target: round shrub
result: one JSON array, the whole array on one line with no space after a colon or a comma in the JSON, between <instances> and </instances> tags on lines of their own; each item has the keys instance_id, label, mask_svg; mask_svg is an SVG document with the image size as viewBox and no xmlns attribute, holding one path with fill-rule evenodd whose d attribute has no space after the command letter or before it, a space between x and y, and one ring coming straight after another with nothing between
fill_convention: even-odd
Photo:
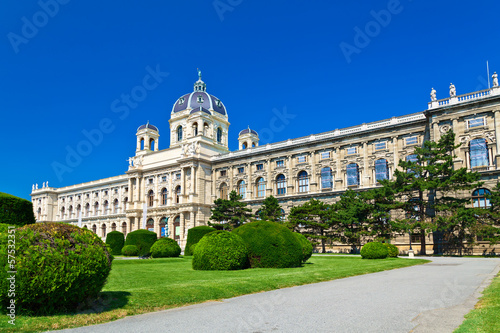
<instances>
[{"instance_id":1,"label":"round shrub","mask_svg":"<svg viewBox=\"0 0 500 333\"><path fill-rule=\"evenodd\" d=\"M296 237L300 244L302 248L302 251L303 257L302 261L305 262L311 257L313 251L313 247L309 240L303 235L299 233L295 232L293 232L294 236Z\"/></svg>"},{"instance_id":2,"label":"round shrub","mask_svg":"<svg viewBox=\"0 0 500 333\"><path fill-rule=\"evenodd\" d=\"M272 268L276 268L297 267L301 265L303 257L302 246L290 230L284 226L274 222L264 221L257 221L245 224L232 231L242 237L246 244L249 250L249 262L251 267Z\"/></svg>"},{"instance_id":3,"label":"round shrub","mask_svg":"<svg viewBox=\"0 0 500 333\"><path fill-rule=\"evenodd\" d=\"M112 255L120 255L125 241L124 234L118 231L111 231L113 232L109 232L106 236L106 244L110 246Z\"/></svg>"},{"instance_id":4,"label":"round shrub","mask_svg":"<svg viewBox=\"0 0 500 333\"><path fill-rule=\"evenodd\" d=\"M126 245L122 248L121 253L125 256L138 256L139 251L137 247L138 246L132 245Z\"/></svg>"},{"instance_id":5,"label":"round shrub","mask_svg":"<svg viewBox=\"0 0 500 333\"><path fill-rule=\"evenodd\" d=\"M198 270L237 270L246 268L248 263L247 258L248 250L246 245L241 237L231 232L222 230L220 231L214 231L205 235L196 245L192 265L193 269Z\"/></svg>"},{"instance_id":6,"label":"round shrub","mask_svg":"<svg viewBox=\"0 0 500 333\"><path fill-rule=\"evenodd\" d=\"M209 233L216 230L217 229L207 226L199 226L191 228L188 231L186 244L184 254L186 256L192 256L194 252L193 253L192 247L193 249L193 245L197 244L205 234Z\"/></svg>"},{"instance_id":7,"label":"round shrub","mask_svg":"<svg viewBox=\"0 0 500 333\"><path fill-rule=\"evenodd\" d=\"M399 250L395 245L388 243L383 243L386 247L388 250L388 257L396 258L399 254Z\"/></svg>"},{"instance_id":8,"label":"round shrub","mask_svg":"<svg viewBox=\"0 0 500 333\"><path fill-rule=\"evenodd\" d=\"M11 297L8 294L9 280L6 279L11 276L7 271L16 270L15 283L16 313L25 314L42 315L65 312L72 312L96 299L104 285L111 269L112 257L99 237L90 231L72 225L61 223L38 223L25 226L15 230L15 268L4 259L8 256L2 255L0 271L0 301L2 309L6 309ZM5 241L5 229L1 228L0 240ZM9 247L3 244L2 250ZM8 234L13 235L9 229Z\"/></svg>"},{"instance_id":9,"label":"round shrub","mask_svg":"<svg viewBox=\"0 0 500 333\"><path fill-rule=\"evenodd\" d=\"M156 233L148 230L140 229L135 231L128 233L125 241L125 245L133 245L137 246L138 250L138 256L145 256L150 254L150 249L152 245L156 242L157 238Z\"/></svg>"},{"instance_id":10,"label":"round shrub","mask_svg":"<svg viewBox=\"0 0 500 333\"><path fill-rule=\"evenodd\" d=\"M387 247L383 244L379 242L369 242L363 246L360 253L361 253L361 257L364 259L383 259L387 257L389 252Z\"/></svg>"},{"instance_id":11,"label":"round shrub","mask_svg":"<svg viewBox=\"0 0 500 333\"><path fill-rule=\"evenodd\" d=\"M181 249L177 242L170 238L160 238L152 245L150 251L153 258L173 257L177 257L181 254Z\"/></svg>"},{"instance_id":12,"label":"round shrub","mask_svg":"<svg viewBox=\"0 0 500 333\"><path fill-rule=\"evenodd\" d=\"M33 224L36 222L33 210L33 206L31 202L27 200L5 193L0 192L0 222L10 225L23 226L27 224Z\"/></svg>"}]
</instances>

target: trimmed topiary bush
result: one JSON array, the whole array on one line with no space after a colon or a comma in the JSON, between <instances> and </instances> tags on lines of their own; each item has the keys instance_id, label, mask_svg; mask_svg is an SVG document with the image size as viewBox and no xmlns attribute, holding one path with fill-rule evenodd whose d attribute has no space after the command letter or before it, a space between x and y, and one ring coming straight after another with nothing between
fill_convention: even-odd
<instances>
[{"instance_id":1,"label":"trimmed topiary bush","mask_svg":"<svg viewBox=\"0 0 500 333\"><path fill-rule=\"evenodd\" d=\"M246 268L248 263L247 259L248 251L246 244L241 237L232 232L226 231L214 231L207 234L196 244L192 265L193 269L198 270L237 270Z\"/></svg>"},{"instance_id":2,"label":"trimmed topiary bush","mask_svg":"<svg viewBox=\"0 0 500 333\"><path fill-rule=\"evenodd\" d=\"M172 257L177 257L181 254L181 249L177 242L170 238L160 238L152 245L150 251L151 253L151 257L155 258Z\"/></svg>"},{"instance_id":3,"label":"trimmed topiary bush","mask_svg":"<svg viewBox=\"0 0 500 333\"><path fill-rule=\"evenodd\" d=\"M362 247L361 252L361 257L364 259L383 259L387 257L389 252L387 247L382 243L378 242L369 242Z\"/></svg>"},{"instance_id":4,"label":"trimmed topiary bush","mask_svg":"<svg viewBox=\"0 0 500 333\"><path fill-rule=\"evenodd\" d=\"M395 245L388 243L383 243L383 244L388 250L388 257L396 258L399 254L399 250Z\"/></svg>"},{"instance_id":5,"label":"trimmed topiary bush","mask_svg":"<svg viewBox=\"0 0 500 333\"><path fill-rule=\"evenodd\" d=\"M0 301L3 312L10 302L9 289L10 281L6 279L13 275L6 272L15 269L15 284L16 314L25 314L42 315L65 312L72 312L97 298L99 293L103 287L110 272L113 258L100 238L91 231L67 224L61 223L37 223L19 228L15 230L15 268L8 262L5 255L1 255L0 280ZM5 242L5 229L3 226L0 230L0 241ZM2 244L2 250L9 247ZM8 235L14 235L9 231L14 229L9 229Z\"/></svg>"},{"instance_id":6,"label":"trimmed topiary bush","mask_svg":"<svg viewBox=\"0 0 500 333\"><path fill-rule=\"evenodd\" d=\"M33 210L33 206L31 202L27 200L5 193L0 192L0 222L10 225L23 226L27 224L33 224L36 222Z\"/></svg>"},{"instance_id":7,"label":"trimmed topiary bush","mask_svg":"<svg viewBox=\"0 0 500 333\"><path fill-rule=\"evenodd\" d=\"M118 231L111 231L113 232L109 232L106 236L106 244L110 246L111 250L112 255L120 255L122 249L124 245L125 239L124 234Z\"/></svg>"},{"instance_id":8,"label":"trimmed topiary bush","mask_svg":"<svg viewBox=\"0 0 500 333\"><path fill-rule=\"evenodd\" d=\"M138 256L139 251L137 247L138 246L132 245L126 245L122 248L121 253L122 255L127 256Z\"/></svg>"},{"instance_id":9,"label":"trimmed topiary bush","mask_svg":"<svg viewBox=\"0 0 500 333\"><path fill-rule=\"evenodd\" d=\"M300 244L302 248L303 259L302 260L304 263L310 258L313 252L313 247L309 240L303 235L299 233L295 232L293 232L294 236L296 237Z\"/></svg>"},{"instance_id":10,"label":"trimmed topiary bush","mask_svg":"<svg viewBox=\"0 0 500 333\"><path fill-rule=\"evenodd\" d=\"M267 268L277 268L296 267L301 266L303 255L302 247L300 243L290 230L284 226L275 222L263 221L257 221L245 224L235 229L233 232L241 236L247 245L249 252L249 261L252 268L256 267Z\"/></svg>"},{"instance_id":11,"label":"trimmed topiary bush","mask_svg":"<svg viewBox=\"0 0 500 333\"><path fill-rule=\"evenodd\" d=\"M207 226L198 226L192 228L188 230L187 239L184 254L186 256L192 256L194 252L193 253L192 247L193 249L193 245L197 244L205 234L209 233L216 230L217 229Z\"/></svg>"},{"instance_id":12,"label":"trimmed topiary bush","mask_svg":"<svg viewBox=\"0 0 500 333\"><path fill-rule=\"evenodd\" d=\"M138 256L144 256L150 254L150 249L152 245L156 242L157 238L156 233L148 230L140 229L135 231L128 233L125 241L125 245L133 245L137 246L138 250Z\"/></svg>"}]
</instances>

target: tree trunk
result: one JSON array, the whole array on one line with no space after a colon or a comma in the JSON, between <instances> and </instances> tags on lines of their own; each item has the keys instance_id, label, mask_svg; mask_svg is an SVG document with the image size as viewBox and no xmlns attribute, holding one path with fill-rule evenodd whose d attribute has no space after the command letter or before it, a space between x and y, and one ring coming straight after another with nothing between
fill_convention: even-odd
<instances>
[{"instance_id":1,"label":"tree trunk","mask_svg":"<svg viewBox=\"0 0 500 333\"><path fill-rule=\"evenodd\" d=\"M425 234L425 230L421 230L421 246L420 255L426 255L426 243Z\"/></svg>"}]
</instances>

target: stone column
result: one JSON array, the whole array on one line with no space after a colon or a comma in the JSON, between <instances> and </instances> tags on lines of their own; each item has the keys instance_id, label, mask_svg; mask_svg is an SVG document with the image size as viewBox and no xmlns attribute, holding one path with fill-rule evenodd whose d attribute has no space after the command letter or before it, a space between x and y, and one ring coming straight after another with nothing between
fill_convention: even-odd
<instances>
[{"instance_id":1,"label":"stone column","mask_svg":"<svg viewBox=\"0 0 500 333\"><path fill-rule=\"evenodd\" d=\"M432 140L435 142L436 142L440 139L439 126L438 122L437 121L433 119L432 122L432 128L433 136Z\"/></svg>"},{"instance_id":2,"label":"stone column","mask_svg":"<svg viewBox=\"0 0 500 333\"><path fill-rule=\"evenodd\" d=\"M191 176L190 183L190 189L189 198L190 202L193 202L193 197L195 192L196 194L195 187L195 170L194 166L191 166L190 169Z\"/></svg>"},{"instance_id":3,"label":"stone column","mask_svg":"<svg viewBox=\"0 0 500 333\"><path fill-rule=\"evenodd\" d=\"M316 155L315 151L312 151L310 155L311 155L311 171L312 169L310 180L310 192L314 192L318 191L318 186L316 174Z\"/></svg>"},{"instance_id":4,"label":"stone column","mask_svg":"<svg viewBox=\"0 0 500 333\"><path fill-rule=\"evenodd\" d=\"M461 168L463 166L463 162L461 159L461 152L460 148L454 149L454 153L456 157L453 162L454 162L454 168L457 169ZM458 117L456 117L452 119L452 128L455 134L455 140L454 144L457 145L460 143L459 140L459 132Z\"/></svg>"},{"instance_id":5,"label":"stone column","mask_svg":"<svg viewBox=\"0 0 500 333\"><path fill-rule=\"evenodd\" d=\"M266 196L269 196L273 194L273 185L271 177L271 160L267 158L266 163L267 175L266 180L267 178L266 185Z\"/></svg>"},{"instance_id":6,"label":"stone column","mask_svg":"<svg viewBox=\"0 0 500 333\"><path fill-rule=\"evenodd\" d=\"M228 196L229 198L229 194L233 189L233 169L234 169L232 165L228 168L229 185L228 192Z\"/></svg>"},{"instance_id":7,"label":"stone column","mask_svg":"<svg viewBox=\"0 0 500 333\"><path fill-rule=\"evenodd\" d=\"M295 194L293 181L294 180L293 169L293 157L292 155L288 155L288 167L289 169L287 183L287 194Z\"/></svg>"},{"instance_id":8,"label":"stone column","mask_svg":"<svg viewBox=\"0 0 500 333\"><path fill-rule=\"evenodd\" d=\"M370 185L370 175L369 171L367 151L368 147L366 140L365 142L362 142L363 156L363 175L362 184L360 184L364 187L366 187Z\"/></svg>"},{"instance_id":9,"label":"stone column","mask_svg":"<svg viewBox=\"0 0 500 333\"><path fill-rule=\"evenodd\" d=\"M185 171L183 167L181 167L181 195L183 198L186 193L185 187L186 183L185 178Z\"/></svg>"},{"instance_id":10,"label":"stone column","mask_svg":"<svg viewBox=\"0 0 500 333\"><path fill-rule=\"evenodd\" d=\"M247 184L246 193L246 199L252 199L253 188L252 175L252 166L251 162L250 162L246 164L247 168L248 180L246 186Z\"/></svg>"},{"instance_id":11,"label":"stone column","mask_svg":"<svg viewBox=\"0 0 500 333\"><path fill-rule=\"evenodd\" d=\"M395 170L398 169L399 158L398 149L398 140L397 136L395 136L391 139L393 139L393 148L394 160L394 164L393 169L394 167L393 174ZM394 175L391 175L391 179L392 177Z\"/></svg>"},{"instance_id":12,"label":"stone column","mask_svg":"<svg viewBox=\"0 0 500 333\"><path fill-rule=\"evenodd\" d=\"M212 169L212 176L211 174L212 182L212 191L211 195L212 199L212 203L216 198L216 170L214 169Z\"/></svg>"},{"instance_id":13,"label":"stone column","mask_svg":"<svg viewBox=\"0 0 500 333\"><path fill-rule=\"evenodd\" d=\"M334 184L334 189L336 190L340 187L342 180L341 173L341 169L340 152L338 147L336 148L334 148L333 151L334 156L333 157L335 161L336 167L335 179L333 180Z\"/></svg>"},{"instance_id":14,"label":"stone column","mask_svg":"<svg viewBox=\"0 0 500 333\"><path fill-rule=\"evenodd\" d=\"M495 160L496 168L499 168L500 162L500 109L496 109L498 110L494 110L494 125L495 133L496 149Z\"/></svg>"},{"instance_id":15,"label":"stone column","mask_svg":"<svg viewBox=\"0 0 500 333\"><path fill-rule=\"evenodd\" d=\"M167 206L172 205L173 192L176 190L173 187L173 174L171 171L168 175L167 194Z\"/></svg>"}]
</instances>

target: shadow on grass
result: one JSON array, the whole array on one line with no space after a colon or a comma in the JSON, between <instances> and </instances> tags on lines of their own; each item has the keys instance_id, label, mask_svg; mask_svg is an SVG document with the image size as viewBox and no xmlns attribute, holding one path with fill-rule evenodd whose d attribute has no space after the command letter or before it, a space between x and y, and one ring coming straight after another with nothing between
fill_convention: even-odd
<instances>
[{"instance_id":1,"label":"shadow on grass","mask_svg":"<svg viewBox=\"0 0 500 333\"><path fill-rule=\"evenodd\" d=\"M78 312L78 314L99 313L113 310L118 309L124 307L128 303L131 293L122 291L108 291L104 292L101 292L99 298L91 304L84 309Z\"/></svg>"}]
</instances>

